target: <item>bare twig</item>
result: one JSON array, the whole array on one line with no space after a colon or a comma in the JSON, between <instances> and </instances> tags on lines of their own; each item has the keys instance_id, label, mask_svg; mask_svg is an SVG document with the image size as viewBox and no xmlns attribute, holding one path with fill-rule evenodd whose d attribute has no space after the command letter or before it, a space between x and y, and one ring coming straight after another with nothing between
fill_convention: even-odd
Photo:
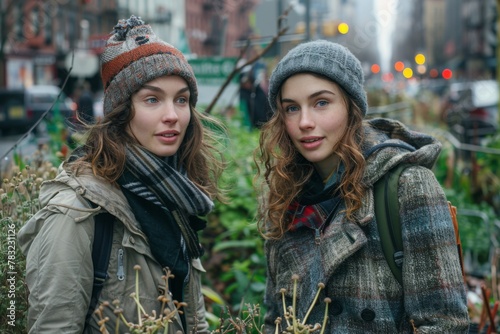
<instances>
[{"instance_id":1,"label":"bare twig","mask_svg":"<svg viewBox=\"0 0 500 334\"><path fill-rule=\"evenodd\" d=\"M243 47L232 71L226 79L225 81L206 109L205 110L206 114L210 114L220 97L231 81L243 68L254 63L258 60L265 54L278 42L279 38L285 34L289 27L282 27L284 20L289 13L293 6L289 6L278 19L278 30L277 34L273 37L270 43L262 50L253 57L246 61L242 64L239 64L244 55L248 49L252 40L248 39L245 46Z\"/></svg>"}]
</instances>

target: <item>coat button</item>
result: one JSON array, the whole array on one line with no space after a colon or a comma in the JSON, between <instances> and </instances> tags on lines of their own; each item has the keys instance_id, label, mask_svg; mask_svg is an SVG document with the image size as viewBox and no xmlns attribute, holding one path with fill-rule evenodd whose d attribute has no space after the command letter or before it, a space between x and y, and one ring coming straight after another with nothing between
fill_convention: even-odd
<instances>
[{"instance_id":1,"label":"coat button","mask_svg":"<svg viewBox=\"0 0 500 334\"><path fill-rule=\"evenodd\" d=\"M84 188L80 186L75 189L77 194L83 196L85 193L86 192Z\"/></svg>"},{"instance_id":2,"label":"coat button","mask_svg":"<svg viewBox=\"0 0 500 334\"><path fill-rule=\"evenodd\" d=\"M368 321L373 321L375 317L375 312L373 310L369 309L363 309L361 313L361 318L365 321L370 322Z\"/></svg>"},{"instance_id":3,"label":"coat button","mask_svg":"<svg viewBox=\"0 0 500 334\"><path fill-rule=\"evenodd\" d=\"M129 241L132 245L135 244L135 240L133 236L130 236L129 239Z\"/></svg>"},{"instance_id":4,"label":"coat button","mask_svg":"<svg viewBox=\"0 0 500 334\"><path fill-rule=\"evenodd\" d=\"M331 311L333 316L337 316L341 314L343 310L342 305L338 303L333 303L331 307Z\"/></svg>"}]
</instances>

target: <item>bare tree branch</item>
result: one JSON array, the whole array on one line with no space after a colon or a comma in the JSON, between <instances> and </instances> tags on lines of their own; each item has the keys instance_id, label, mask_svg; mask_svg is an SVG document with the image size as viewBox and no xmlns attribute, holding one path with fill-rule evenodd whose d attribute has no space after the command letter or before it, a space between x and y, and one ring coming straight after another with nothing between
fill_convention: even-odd
<instances>
[{"instance_id":1,"label":"bare tree branch","mask_svg":"<svg viewBox=\"0 0 500 334\"><path fill-rule=\"evenodd\" d=\"M277 34L273 37L270 43L262 50L253 57L242 64L238 65L251 44L251 40L247 38L246 45L242 49L233 69L220 88L205 111L206 113L210 114L212 110L233 78L245 67L254 63L258 60L274 46L278 42L279 38L285 34L289 27L282 27L284 20L289 13L293 6L289 6L278 19L278 30Z\"/></svg>"}]
</instances>

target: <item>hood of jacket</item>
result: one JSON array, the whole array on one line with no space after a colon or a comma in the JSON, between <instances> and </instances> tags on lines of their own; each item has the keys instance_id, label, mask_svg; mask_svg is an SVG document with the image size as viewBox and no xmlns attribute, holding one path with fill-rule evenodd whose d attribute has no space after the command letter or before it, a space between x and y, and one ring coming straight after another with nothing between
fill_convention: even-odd
<instances>
[{"instance_id":1,"label":"hood of jacket","mask_svg":"<svg viewBox=\"0 0 500 334\"><path fill-rule=\"evenodd\" d=\"M127 201L119 186L111 184L106 180L93 174L91 168L87 169L81 170L77 176L73 175L63 164L59 167L59 174L52 180L45 181L42 185L39 196L40 204L42 207L47 205L49 201L61 192L71 190L79 197L81 202L89 201L94 203L98 206L106 208L108 212L125 222L129 222L135 220ZM68 199L68 202L75 201L75 199ZM72 203L65 203L70 206ZM78 210L78 206L74 208Z\"/></svg>"},{"instance_id":2,"label":"hood of jacket","mask_svg":"<svg viewBox=\"0 0 500 334\"><path fill-rule=\"evenodd\" d=\"M442 145L439 141L430 135L412 130L400 122L395 120L378 118L378 119L367 120L365 128L365 138L362 147L367 163L363 181L368 185L372 185L392 168L403 163L423 166L427 168L432 169L441 151Z\"/></svg>"},{"instance_id":3,"label":"hood of jacket","mask_svg":"<svg viewBox=\"0 0 500 334\"><path fill-rule=\"evenodd\" d=\"M93 174L90 168L81 171L78 176L74 175L64 167L64 163L59 166L58 174L54 179L45 181L42 184L39 195L40 207L49 207L54 206L71 214L75 222L81 222L101 212L107 211L121 221L129 231L145 239L145 236L138 226L134 216L123 193L119 187L111 184L106 180ZM20 249L26 254L28 251L34 238L42 227L43 220L39 220L30 219L23 227L19 234ZM93 208L89 202L93 202L97 207Z\"/></svg>"}]
</instances>

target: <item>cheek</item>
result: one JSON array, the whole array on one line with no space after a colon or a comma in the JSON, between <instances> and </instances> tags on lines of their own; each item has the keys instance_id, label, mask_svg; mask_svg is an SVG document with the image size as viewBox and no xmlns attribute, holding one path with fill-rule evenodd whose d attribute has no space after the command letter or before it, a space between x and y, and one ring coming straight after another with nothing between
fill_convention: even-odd
<instances>
[{"instance_id":1,"label":"cheek","mask_svg":"<svg viewBox=\"0 0 500 334\"><path fill-rule=\"evenodd\" d=\"M285 130L286 133L290 135L291 134L293 133L296 128L296 126L294 122L290 119L285 118L285 120L283 122Z\"/></svg>"},{"instance_id":2,"label":"cheek","mask_svg":"<svg viewBox=\"0 0 500 334\"><path fill-rule=\"evenodd\" d=\"M181 121L181 126L185 129L189 126L191 118L191 112L185 114L181 114L179 117L180 123Z\"/></svg>"}]
</instances>

